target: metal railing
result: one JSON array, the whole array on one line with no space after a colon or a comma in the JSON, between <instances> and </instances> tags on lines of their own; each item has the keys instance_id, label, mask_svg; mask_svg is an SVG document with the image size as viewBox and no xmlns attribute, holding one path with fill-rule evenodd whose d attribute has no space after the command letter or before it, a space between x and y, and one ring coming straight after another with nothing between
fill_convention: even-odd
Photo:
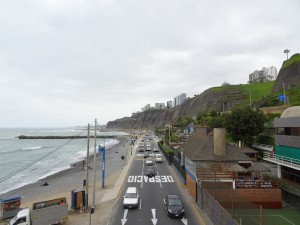
<instances>
[{"instance_id":1,"label":"metal railing","mask_svg":"<svg viewBox=\"0 0 300 225\"><path fill-rule=\"evenodd\" d=\"M299 168L300 170L300 160L298 159L285 156L279 155L278 154L265 152L264 155L264 160L270 161L273 162L286 166L295 168Z\"/></svg>"}]
</instances>

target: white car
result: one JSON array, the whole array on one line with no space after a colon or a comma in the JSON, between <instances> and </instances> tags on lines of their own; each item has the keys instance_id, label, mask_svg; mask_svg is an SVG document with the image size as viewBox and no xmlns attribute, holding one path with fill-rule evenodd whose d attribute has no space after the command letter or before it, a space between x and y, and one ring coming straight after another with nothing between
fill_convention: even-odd
<instances>
[{"instance_id":1,"label":"white car","mask_svg":"<svg viewBox=\"0 0 300 225\"><path fill-rule=\"evenodd\" d=\"M146 160L146 165L148 166L152 166L153 165L153 161L152 157L148 157Z\"/></svg>"},{"instance_id":2,"label":"white car","mask_svg":"<svg viewBox=\"0 0 300 225\"><path fill-rule=\"evenodd\" d=\"M161 154L155 154L155 161L158 162L162 162L163 159Z\"/></svg>"},{"instance_id":3,"label":"white car","mask_svg":"<svg viewBox=\"0 0 300 225\"><path fill-rule=\"evenodd\" d=\"M139 195L136 187L128 187L125 193L123 201L123 208L136 208L138 207L139 199Z\"/></svg>"},{"instance_id":4,"label":"white car","mask_svg":"<svg viewBox=\"0 0 300 225\"><path fill-rule=\"evenodd\" d=\"M156 147L155 149L154 147L153 152L158 152L159 151Z\"/></svg>"}]
</instances>

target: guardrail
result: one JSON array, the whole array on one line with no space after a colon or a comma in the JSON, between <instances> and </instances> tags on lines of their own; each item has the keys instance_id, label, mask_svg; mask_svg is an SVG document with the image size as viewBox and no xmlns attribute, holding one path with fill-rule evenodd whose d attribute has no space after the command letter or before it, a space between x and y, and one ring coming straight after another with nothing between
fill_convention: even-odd
<instances>
[{"instance_id":1,"label":"guardrail","mask_svg":"<svg viewBox=\"0 0 300 225\"><path fill-rule=\"evenodd\" d=\"M293 158L285 156L274 154L276 153L271 153L265 152L264 155L264 160L271 161L283 165L291 167L298 168L300 169L300 160L298 159Z\"/></svg>"}]
</instances>

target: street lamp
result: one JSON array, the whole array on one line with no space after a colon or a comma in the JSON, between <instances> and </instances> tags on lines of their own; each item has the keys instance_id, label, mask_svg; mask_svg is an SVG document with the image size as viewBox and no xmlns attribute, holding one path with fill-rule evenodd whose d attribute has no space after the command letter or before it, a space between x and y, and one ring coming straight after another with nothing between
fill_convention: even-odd
<instances>
[{"instance_id":1,"label":"street lamp","mask_svg":"<svg viewBox=\"0 0 300 225\"><path fill-rule=\"evenodd\" d=\"M285 49L287 50L283 50L285 51L283 52L287 54L287 59L288 61L288 53L290 53L290 50L289 49Z\"/></svg>"}]
</instances>

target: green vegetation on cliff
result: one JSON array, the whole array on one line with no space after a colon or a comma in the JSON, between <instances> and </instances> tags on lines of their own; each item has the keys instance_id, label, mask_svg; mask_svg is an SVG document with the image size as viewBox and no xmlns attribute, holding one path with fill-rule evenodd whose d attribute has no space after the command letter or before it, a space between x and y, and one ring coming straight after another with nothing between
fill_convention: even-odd
<instances>
[{"instance_id":1,"label":"green vegetation on cliff","mask_svg":"<svg viewBox=\"0 0 300 225\"><path fill-rule=\"evenodd\" d=\"M256 102L260 100L264 97L269 95L275 83L275 81L269 81L271 82L261 83L246 84L234 85L227 85L211 88L215 92L226 92L239 93L240 97L243 98L243 105L249 105L250 101L250 95L251 97L251 103Z\"/></svg>"},{"instance_id":2,"label":"green vegetation on cliff","mask_svg":"<svg viewBox=\"0 0 300 225\"><path fill-rule=\"evenodd\" d=\"M290 59L284 61L282 67L282 69L286 68L290 66L295 63L300 63L300 54L298 53L296 54L295 54L289 58Z\"/></svg>"}]
</instances>

